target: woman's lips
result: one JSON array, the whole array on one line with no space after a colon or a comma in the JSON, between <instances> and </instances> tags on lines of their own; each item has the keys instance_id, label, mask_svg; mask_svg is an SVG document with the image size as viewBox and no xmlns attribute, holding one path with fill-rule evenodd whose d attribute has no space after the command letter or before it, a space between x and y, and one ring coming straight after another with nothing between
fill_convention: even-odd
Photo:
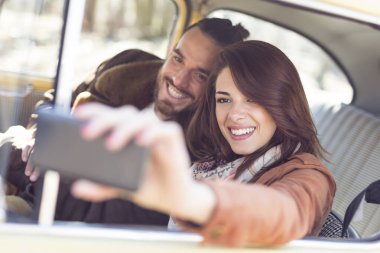
<instances>
[{"instance_id":1,"label":"woman's lips","mask_svg":"<svg viewBox=\"0 0 380 253\"><path fill-rule=\"evenodd\" d=\"M255 132L256 128L257 127L245 127L243 128L228 128L229 130L230 135L232 139L237 140L243 140L249 137Z\"/></svg>"}]
</instances>

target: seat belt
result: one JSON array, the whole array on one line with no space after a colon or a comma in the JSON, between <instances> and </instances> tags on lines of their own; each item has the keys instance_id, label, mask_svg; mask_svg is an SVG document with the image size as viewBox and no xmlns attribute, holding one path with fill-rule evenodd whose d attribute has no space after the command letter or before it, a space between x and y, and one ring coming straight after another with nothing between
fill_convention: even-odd
<instances>
[{"instance_id":1,"label":"seat belt","mask_svg":"<svg viewBox=\"0 0 380 253\"><path fill-rule=\"evenodd\" d=\"M353 199L347 208L345 214L343 224L342 232L341 236L343 237L347 230L349 225L351 222L359 206L363 199L364 198L367 203L380 204L380 180L377 180L368 186Z\"/></svg>"}]
</instances>

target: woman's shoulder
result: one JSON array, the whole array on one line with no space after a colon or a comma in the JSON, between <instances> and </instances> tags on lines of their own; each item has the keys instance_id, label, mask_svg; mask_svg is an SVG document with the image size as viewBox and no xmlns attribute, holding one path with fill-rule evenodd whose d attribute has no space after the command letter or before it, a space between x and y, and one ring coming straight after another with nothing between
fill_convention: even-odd
<instances>
[{"instance_id":1,"label":"woman's shoulder","mask_svg":"<svg viewBox=\"0 0 380 253\"><path fill-rule=\"evenodd\" d=\"M283 163L284 164L279 165L279 169L284 171L282 172L287 173L296 170L302 170L306 169L311 170L315 170L332 177L332 173L331 172L322 162L319 158L312 154L308 153L300 153L302 154L297 154L290 157L287 162Z\"/></svg>"},{"instance_id":2,"label":"woman's shoulder","mask_svg":"<svg viewBox=\"0 0 380 253\"><path fill-rule=\"evenodd\" d=\"M268 174L280 175L284 175L297 171L301 171L306 169L309 170L315 170L321 172L330 176L332 176L332 175L328 168L323 164L319 158L312 154L308 153L302 153L300 154L296 154L292 156L285 162L277 166L266 172L267 176L271 176Z\"/></svg>"},{"instance_id":3,"label":"woman's shoulder","mask_svg":"<svg viewBox=\"0 0 380 253\"><path fill-rule=\"evenodd\" d=\"M325 166L319 158L312 154L308 153L297 154L290 157L288 161L283 164L279 166L277 172L273 171L273 172L281 175L276 177L287 178L291 177L296 180L303 179L299 181L305 183L310 184L321 185L322 181L326 183L326 185L332 194L336 191L336 185L335 181L334 176L330 170Z\"/></svg>"},{"instance_id":4,"label":"woman's shoulder","mask_svg":"<svg viewBox=\"0 0 380 253\"><path fill-rule=\"evenodd\" d=\"M290 157L287 161L280 165L278 166L281 167L295 167L300 169L307 168L313 168L317 169L328 170L321 160L316 156L310 153L301 153L299 154L295 154Z\"/></svg>"},{"instance_id":5,"label":"woman's shoulder","mask_svg":"<svg viewBox=\"0 0 380 253\"><path fill-rule=\"evenodd\" d=\"M310 153L299 153L301 154L296 154L290 157L288 161L302 164L306 165L310 165L323 166L324 168L323 164L319 158L314 155Z\"/></svg>"}]
</instances>

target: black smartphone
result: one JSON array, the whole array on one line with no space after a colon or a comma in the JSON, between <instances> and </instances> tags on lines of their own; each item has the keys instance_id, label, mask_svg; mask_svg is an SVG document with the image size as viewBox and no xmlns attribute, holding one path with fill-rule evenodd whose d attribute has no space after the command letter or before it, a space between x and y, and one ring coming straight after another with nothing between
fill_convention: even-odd
<instances>
[{"instance_id":1,"label":"black smartphone","mask_svg":"<svg viewBox=\"0 0 380 253\"><path fill-rule=\"evenodd\" d=\"M80 135L80 128L86 122L73 117L67 113L63 113L52 109L46 109L38 112L36 135L34 149L32 156L32 163L41 170L53 170L71 178L83 178L132 191L136 191L143 178L146 158L148 150L137 145L132 142L123 149L117 152L112 152L106 149L104 143L104 137L89 141L83 139Z\"/></svg>"}]
</instances>

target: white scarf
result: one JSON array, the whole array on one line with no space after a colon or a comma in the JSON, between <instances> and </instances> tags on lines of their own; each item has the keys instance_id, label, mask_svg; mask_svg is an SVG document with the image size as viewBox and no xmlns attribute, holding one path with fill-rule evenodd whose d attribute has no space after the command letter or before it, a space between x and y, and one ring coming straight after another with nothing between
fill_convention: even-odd
<instances>
[{"instance_id":1,"label":"white scarf","mask_svg":"<svg viewBox=\"0 0 380 253\"><path fill-rule=\"evenodd\" d=\"M244 161L247 157L242 157L231 162L215 167L215 161L198 163L194 163L190 168L192 171L193 179L198 180L204 179L206 178L214 180L233 180L236 174L238 168ZM242 183L246 183L250 181L254 176L258 172L264 167L268 166L280 158L281 152L280 145L270 148L266 153L261 156L242 173L235 180ZM175 223L171 216L168 223L168 230L180 230L178 226Z\"/></svg>"},{"instance_id":2,"label":"white scarf","mask_svg":"<svg viewBox=\"0 0 380 253\"><path fill-rule=\"evenodd\" d=\"M238 168L244 161L247 157L242 157L231 162L212 168L214 162L195 163L191 168L192 172L193 178L197 180L208 178L208 179L219 180L233 180L236 174ZM268 166L280 158L281 152L280 145L271 148L264 154L257 159L245 170L240 174L236 181L240 182L245 183L249 182L261 169Z\"/></svg>"}]
</instances>

